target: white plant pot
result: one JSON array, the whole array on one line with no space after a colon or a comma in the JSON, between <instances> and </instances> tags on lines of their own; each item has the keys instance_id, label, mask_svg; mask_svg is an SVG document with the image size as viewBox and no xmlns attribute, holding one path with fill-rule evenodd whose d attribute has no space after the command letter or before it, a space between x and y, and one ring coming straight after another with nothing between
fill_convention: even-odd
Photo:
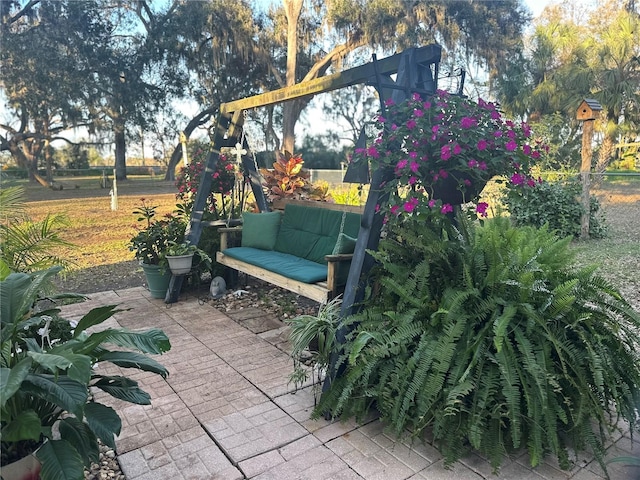
<instances>
[{"instance_id":1,"label":"white plant pot","mask_svg":"<svg viewBox=\"0 0 640 480\"><path fill-rule=\"evenodd\" d=\"M21 459L10 464L3 466L1 470L2 480L36 480L40 478L41 464L34 454L30 454Z\"/></svg>"},{"instance_id":2,"label":"white plant pot","mask_svg":"<svg viewBox=\"0 0 640 480\"><path fill-rule=\"evenodd\" d=\"M193 256L193 254L187 254L189 255L170 256L166 256L172 274L177 275L183 275L188 273L191 271Z\"/></svg>"}]
</instances>

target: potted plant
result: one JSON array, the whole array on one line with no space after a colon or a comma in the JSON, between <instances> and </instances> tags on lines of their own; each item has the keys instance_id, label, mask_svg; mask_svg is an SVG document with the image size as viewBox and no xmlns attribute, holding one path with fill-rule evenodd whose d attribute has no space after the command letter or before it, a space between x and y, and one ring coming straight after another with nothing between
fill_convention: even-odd
<instances>
[{"instance_id":1,"label":"potted plant","mask_svg":"<svg viewBox=\"0 0 640 480\"><path fill-rule=\"evenodd\" d=\"M196 246L187 242L175 243L177 242L170 242L165 254L165 256L172 274L177 275L183 275L189 273L192 268L194 255L197 254L200 262L204 262L206 266L210 267L211 263L211 259L208 254Z\"/></svg>"},{"instance_id":2,"label":"potted plant","mask_svg":"<svg viewBox=\"0 0 640 480\"><path fill-rule=\"evenodd\" d=\"M521 187L534 187L539 181L532 177L531 166L545 151L547 147L532 139L529 125L504 119L495 104L481 100L476 101L439 91L433 96L423 100L417 93L401 104L395 104L390 100L385 103L387 111L378 116L379 134L372 144L365 148L356 150L352 162L369 161L374 169L385 168L393 172L392 179L381 187L390 196L388 202L379 206L388 219L412 216L428 217L452 212L454 206L475 200L489 179L497 175L506 178L510 185ZM485 216L488 205L481 201L476 207L478 213Z\"/></svg>"},{"instance_id":3,"label":"potted plant","mask_svg":"<svg viewBox=\"0 0 640 480\"><path fill-rule=\"evenodd\" d=\"M138 404L150 404L150 396L131 378L115 375L102 375L94 370L95 365L104 361L125 368L134 368L167 377L168 372L162 365L144 354L160 354L170 349L169 339L161 330L156 329L140 332L109 328L89 334L90 328L100 324L119 311L114 305L98 307L89 311L76 325L71 338L51 339L46 328L35 337L29 327L45 322L60 311L55 302L75 295L42 297L42 293L49 280L60 271L61 266L33 273L10 273L0 280L0 311L1 315L0 354L0 436L3 477L7 474L10 464L23 457L35 457L41 466L40 479L82 478L84 468L99 458L98 439L115 450L115 436L120 433L121 419L112 408L96 401L92 392L99 389L119 399ZM128 350L111 349L114 345Z\"/></svg>"},{"instance_id":4,"label":"potted plant","mask_svg":"<svg viewBox=\"0 0 640 480\"><path fill-rule=\"evenodd\" d=\"M303 385L308 379L310 366L313 384L316 385L316 372L318 380L325 375L330 365L331 355L336 349L337 344L336 337L341 321L340 312L342 301L341 297L336 297L321 305L317 315L301 315L284 321L290 326L289 340L292 348L291 355L294 362L294 369L289 379L297 388Z\"/></svg>"},{"instance_id":5,"label":"potted plant","mask_svg":"<svg viewBox=\"0 0 640 480\"><path fill-rule=\"evenodd\" d=\"M165 256L169 245L183 243L186 227L186 221L182 215L171 213L166 214L163 218L157 220L156 213L157 206L153 206L147 203L146 199L142 198L140 207L136 208L133 212L137 217L136 234L130 239L129 249L134 252L135 257L140 263L145 274L151 295L155 298L164 298L170 281L170 271L166 268L167 264Z\"/></svg>"}]
</instances>

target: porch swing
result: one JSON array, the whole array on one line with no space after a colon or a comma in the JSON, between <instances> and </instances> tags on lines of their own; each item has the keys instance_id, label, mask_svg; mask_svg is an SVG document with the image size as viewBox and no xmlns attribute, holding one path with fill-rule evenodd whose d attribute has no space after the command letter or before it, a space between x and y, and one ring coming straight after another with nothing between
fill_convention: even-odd
<instances>
[{"instance_id":1,"label":"porch swing","mask_svg":"<svg viewBox=\"0 0 640 480\"><path fill-rule=\"evenodd\" d=\"M250 184L259 212L270 212L254 157L247 154L250 150L244 131L244 110L305 98L357 84L365 84L375 88L380 100L381 112L385 112L385 101L391 100L398 104L415 92L428 97L436 92L441 49L440 45L428 45L417 48L412 48L383 59L377 59L375 55L369 63L334 74L262 94L221 104L213 135L213 147L207 161L206 172L211 173L215 171L222 150L235 147L235 153L241 162L244 176ZM354 307L363 297L367 274L373 265L373 260L365 250L377 250L383 219L376 212L376 205L387 200L381 193L380 186L390 179L390 172L377 169L369 179L368 167L349 165L344 178L347 183L370 183L371 187L366 201L344 290L342 306L342 316L350 315ZM210 191L212 179L210 175L203 175L192 210L186 238L192 244L198 243L204 225L202 218L207 196L204 192ZM182 277L173 275L164 303L176 303L181 288ZM361 131L357 147L362 147L366 142L366 135Z\"/></svg>"}]
</instances>

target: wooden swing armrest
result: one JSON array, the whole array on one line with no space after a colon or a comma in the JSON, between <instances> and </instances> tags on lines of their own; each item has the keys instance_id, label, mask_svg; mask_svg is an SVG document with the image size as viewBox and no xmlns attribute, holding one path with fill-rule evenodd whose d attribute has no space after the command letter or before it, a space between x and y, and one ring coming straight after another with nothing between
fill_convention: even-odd
<instances>
[{"instance_id":1,"label":"wooden swing armrest","mask_svg":"<svg viewBox=\"0 0 640 480\"><path fill-rule=\"evenodd\" d=\"M335 254L327 255L325 256L325 260L329 263L335 263L340 262L349 261L353 258L353 254L351 253L349 254Z\"/></svg>"},{"instance_id":2,"label":"wooden swing armrest","mask_svg":"<svg viewBox=\"0 0 640 480\"><path fill-rule=\"evenodd\" d=\"M229 235L233 234L242 233L242 226L238 226L234 227L224 227L217 229L220 234L220 251L223 251L227 249L229 245Z\"/></svg>"},{"instance_id":3,"label":"wooden swing armrest","mask_svg":"<svg viewBox=\"0 0 640 480\"><path fill-rule=\"evenodd\" d=\"M334 255L326 255L324 260L327 260L327 288L329 292L329 298L333 298L337 293L337 272L339 263L349 261L353 258L353 254L338 254Z\"/></svg>"}]
</instances>

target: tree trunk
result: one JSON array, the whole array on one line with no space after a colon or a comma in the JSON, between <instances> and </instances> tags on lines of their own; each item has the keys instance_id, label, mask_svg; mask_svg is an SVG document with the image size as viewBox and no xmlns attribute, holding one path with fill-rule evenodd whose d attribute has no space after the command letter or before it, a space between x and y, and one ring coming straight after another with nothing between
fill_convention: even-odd
<instances>
[{"instance_id":1,"label":"tree trunk","mask_svg":"<svg viewBox=\"0 0 640 480\"><path fill-rule=\"evenodd\" d=\"M293 86L296 82L297 59L298 43L298 33L297 28L303 4L303 0L284 0L284 5L287 22L287 61L286 86ZM295 133L294 134L297 117L296 112L297 108L296 101L289 101L284 103L283 108L283 149L292 153L294 152Z\"/></svg>"},{"instance_id":2,"label":"tree trunk","mask_svg":"<svg viewBox=\"0 0 640 480\"><path fill-rule=\"evenodd\" d=\"M114 167L116 172L115 174L117 180L127 180L126 165L126 149L125 128L124 121L120 118L116 118L114 121L114 131L115 153L115 163Z\"/></svg>"},{"instance_id":3,"label":"tree trunk","mask_svg":"<svg viewBox=\"0 0 640 480\"><path fill-rule=\"evenodd\" d=\"M212 106L202 111L189 122L183 131L187 139L188 140L195 129L209 121L216 108ZM175 147L172 153L165 176L165 180L175 181L175 170L177 166L182 159L182 148L180 142L178 142Z\"/></svg>"}]
</instances>

